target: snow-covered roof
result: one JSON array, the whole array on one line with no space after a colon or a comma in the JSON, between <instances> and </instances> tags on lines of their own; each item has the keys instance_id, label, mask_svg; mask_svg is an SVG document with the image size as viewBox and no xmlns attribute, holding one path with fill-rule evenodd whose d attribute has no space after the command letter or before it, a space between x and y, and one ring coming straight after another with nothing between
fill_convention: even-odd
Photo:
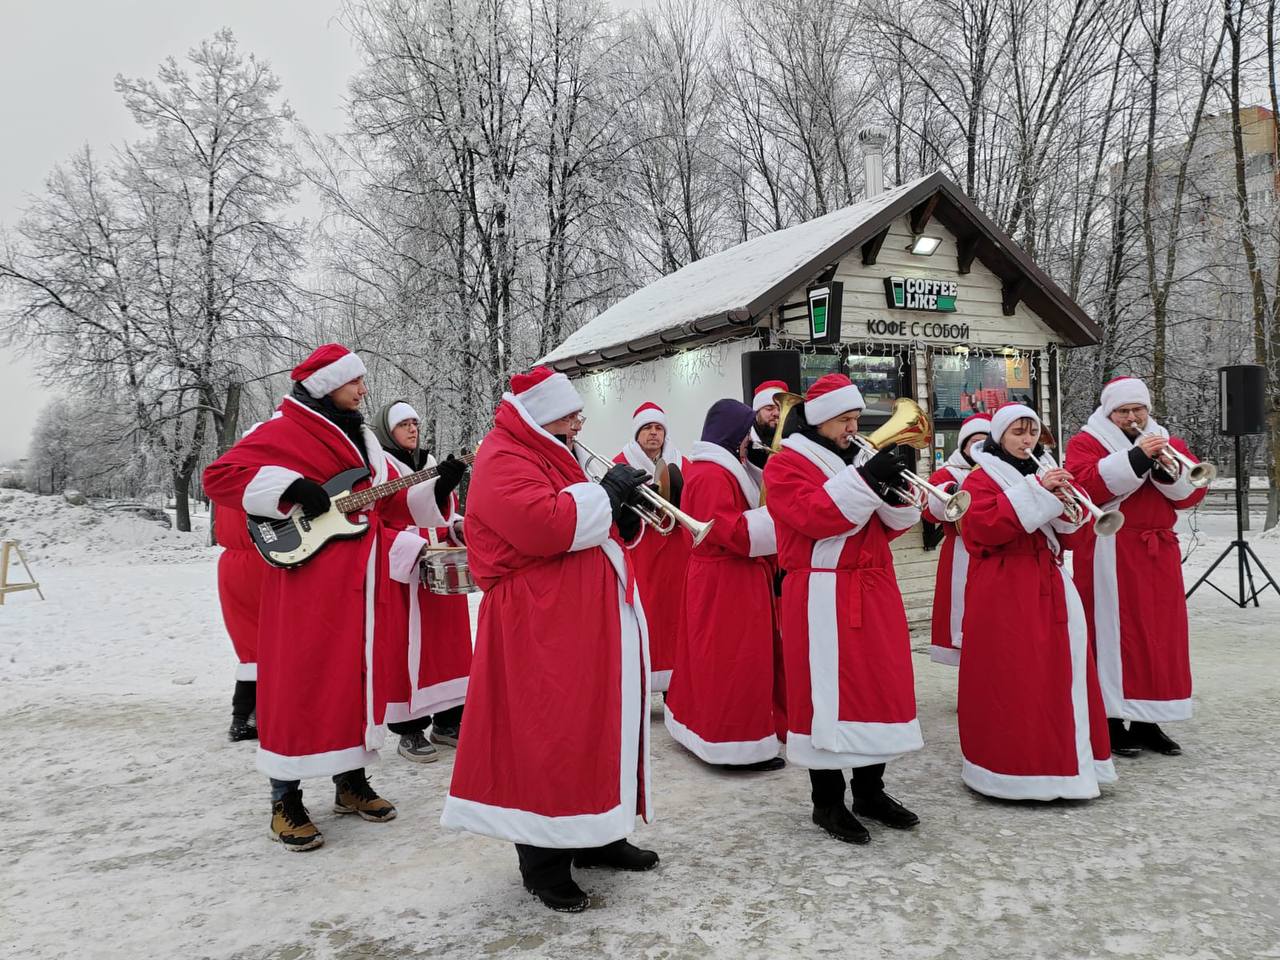
<instances>
[{"instance_id":1,"label":"snow-covered roof","mask_svg":"<svg viewBox=\"0 0 1280 960\"><path fill-rule=\"evenodd\" d=\"M1038 298L1059 315L1047 316L1045 308L1038 311L1050 324L1063 330L1071 342L1097 342L1098 327L1028 257L993 225L951 181L939 172L914 180L879 195L792 227L759 236L690 264L651 283L618 302L577 330L540 361L570 373L594 366L606 366L676 349L678 344L730 334L735 327L744 333L798 286L909 211L937 194L958 226L982 241L977 256L1001 274L1015 274L1044 296Z\"/></svg>"}]
</instances>

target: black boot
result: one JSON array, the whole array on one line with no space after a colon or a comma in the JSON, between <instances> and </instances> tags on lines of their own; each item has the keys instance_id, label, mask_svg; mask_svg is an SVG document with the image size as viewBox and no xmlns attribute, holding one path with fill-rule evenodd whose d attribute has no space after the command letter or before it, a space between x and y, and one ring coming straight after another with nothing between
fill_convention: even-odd
<instances>
[{"instance_id":1,"label":"black boot","mask_svg":"<svg viewBox=\"0 0 1280 960\"><path fill-rule=\"evenodd\" d=\"M1141 751L1141 746L1133 735L1132 731L1126 729L1124 720L1120 718L1108 718L1108 726L1112 753L1118 756L1131 758L1139 755Z\"/></svg>"},{"instance_id":2,"label":"black boot","mask_svg":"<svg viewBox=\"0 0 1280 960\"><path fill-rule=\"evenodd\" d=\"M576 913L585 910L590 902L590 898L571 878L570 867L574 854L570 850L542 848L521 844L516 844L523 884L528 892L534 895L547 907L558 912Z\"/></svg>"},{"instance_id":3,"label":"black boot","mask_svg":"<svg viewBox=\"0 0 1280 960\"><path fill-rule=\"evenodd\" d=\"M786 766L786 761L781 755L766 760L745 764L723 764L723 768L730 771L745 772L767 772L779 770Z\"/></svg>"},{"instance_id":4,"label":"black boot","mask_svg":"<svg viewBox=\"0 0 1280 960\"><path fill-rule=\"evenodd\" d=\"M247 717L233 716L228 733L228 737L231 742L254 741L258 740L258 731L251 715Z\"/></svg>"},{"instance_id":5,"label":"black boot","mask_svg":"<svg viewBox=\"0 0 1280 960\"><path fill-rule=\"evenodd\" d=\"M639 848L622 839L601 847L584 849L576 851L573 857L573 865L579 868L602 867L635 872L646 871L655 867L659 862L659 857L655 852Z\"/></svg>"},{"instance_id":6,"label":"black boot","mask_svg":"<svg viewBox=\"0 0 1280 960\"><path fill-rule=\"evenodd\" d=\"M236 680L232 700L232 720L228 735L230 742L236 742L259 739L256 724L256 681L246 680Z\"/></svg>"},{"instance_id":7,"label":"black boot","mask_svg":"<svg viewBox=\"0 0 1280 960\"><path fill-rule=\"evenodd\" d=\"M1131 722L1129 733L1133 741L1141 746L1166 756L1176 756L1182 753L1180 745L1165 734L1156 723L1138 722Z\"/></svg>"},{"instance_id":8,"label":"black boot","mask_svg":"<svg viewBox=\"0 0 1280 960\"><path fill-rule=\"evenodd\" d=\"M919 817L886 792L881 792L854 797L853 809L856 814L876 820L893 829L909 829L919 824Z\"/></svg>"},{"instance_id":9,"label":"black boot","mask_svg":"<svg viewBox=\"0 0 1280 960\"><path fill-rule=\"evenodd\" d=\"M867 844L870 840L870 834L866 829L842 803L830 806L813 806L812 822L825 830L832 837L843 842L857 844Z\"/></svg>"}]
</instances>

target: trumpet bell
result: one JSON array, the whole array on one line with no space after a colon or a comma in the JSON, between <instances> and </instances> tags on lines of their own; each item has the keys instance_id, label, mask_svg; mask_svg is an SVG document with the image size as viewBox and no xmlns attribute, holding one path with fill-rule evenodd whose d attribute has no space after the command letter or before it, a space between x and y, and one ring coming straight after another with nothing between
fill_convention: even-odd
<instances>
[{"instance_id":1,"label":"trumpet bell","mask_svg":"<svg viewBox=\"0 0 1280 960\"><path fill-rule=\"evenodd\" d=\"M944 516L947 521L953 523L961 518L968 510L971 500L971 495L968 491L957 490L945 501Z\"/></svg>"},{"instance_id":2,"label":"trumpet bell","mask_svg":"<svg viewBox=\"0 0 1280 960\"><path fill-rule=\"evenodd\" d=\"M1217 477L1217 469L1214 464L1206 462L1200 462L1191 467L1188 474L1188 480L1194 488L1201 488L1207 486Z\"/></svg>"},{"instance_id":3,"label":"trumpet bell","mask_svg":"<svg viewBox=\"0 0 1280 960\"><path fill-rule=\"evenodd\" d=\"M929 418L915 401L904 397L896 400L889 418L884 424L866 436L865 440L879 451L887 446L906 445L916 449L923 449L929 446L932 441L932 427Z\"/></svg>"}]
</instances>

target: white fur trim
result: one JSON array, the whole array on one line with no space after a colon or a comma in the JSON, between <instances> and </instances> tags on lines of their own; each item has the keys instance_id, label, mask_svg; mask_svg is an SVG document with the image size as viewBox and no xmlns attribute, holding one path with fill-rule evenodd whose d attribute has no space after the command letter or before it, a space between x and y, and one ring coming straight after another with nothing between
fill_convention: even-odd
<instances>
[{"instance_id":1,"label":"white fur trim","mask_svg":"<svg viewBox=\"0 0 1280 960\"><path fill-rule=\"evenodd\" d=\"M388 412L386 426L389 431L406 420L412 419L421 422L420 414L410 405L402 400L392 405Z\"/></svg>"},{"instance_id":2,"label":"white fur trim","mask_svg":"<svg viewBox=\"0 0 1280 960\"><path fill-rule=\"evenodd\" d=\"M883 503L879 497L866 482L856 468L847 465L823 484L823 490L848 521L857 529L865 526L871 517Z\"/></svg>"},{"instance_id":3,"label":"white fur trim","mask_svg":"<svg viewBox=\"0 0 1280 960\"><path fill-rule=\"evenodd\" d=\"M592 482L579 482L564 488L561 492L567 492L573 499L576 506L576 521L574 538L569 550L573 552L601 545L608 539L612 520L612 509L608 495L600 484Z\"/></svg>"},{"instance_id":4,"label":"white fur trim","mask_svg":"<svg viewBox=\"0 0 1280 960\"><path fill-rule=\"evenodd\" d=\"M256 758L256 768L270 778L281 780L297 780L310 777L330 776L369 766L378 760L378 752L359 746L316 754L291 756L273 753L259 746Z\"/></svg>"},{"instance_id":5,"label":"white fur trim","mask_svg":"<svg viewBox=\"0 0 1280 960\"><path fill-rule=\"evenodd\" d=\"M406 495L407 505L415 524L421 527L434 528L448 525L448 521L439 508L435 495L435 488L438 478L434 478L408 488Z\"/></svg>"},{"instance_id":6,"label":"white fur trim","mask_svg":"<svg viewBox=\"0 0 1280 960\"><path fill-rule=\"evenodd\" d=\"M930 657L931 661L952 666L959 666L961 653L960 649L953 647L945 647L938 645L930 645Z\"/></svg>"},{"instance_id":7,"label":"white fur trim","mask_svg":"<svg viewBox=\"0 0 1280 960\"><path fill-rule=\"evenodd\" d=\"M724 448L716 444L703 441L698 441L693 444L689 457L690 461L715 463L730 472L737 481L744 496L749 504L758 504L760 497L759 485L749 476L742 462Z\"/></svg>"},{"instance_id":8,"label":"white fur trim","mask_svg":"<svg viewBox=\"0 0 1280 960\"><path fill-rule=\"evenodd\" d=\"M235 672L235 680L240 681L251 681L256 682L257 678L257 666L256 662L243 662L237 664Z\"/></svg>"},{"instance_id":9,"label":"white fur trim","mask_svg":"<svg viewBox=\"0 0 1280 960\"><path fill-rule=\"evenodd\" d=\"M1002 799L1049 801L1059 799L1089 799L1098 797L1100 793L1096 772L1092 771L1092 759L1089 776L1022 776L996 773L972 763L966 759L962 761L962 780L967 786L984 795Z\"/></svg>"},{"instance_id":10,"label":"white fur trim","mask_svg":"<svg viewBox=\"0 0 1280 960\"><path fill-rule=\"evenodd\" d=\"M1042 487L1035 476L1023 476L1020 484L1014 483L1002 491L1012 506L1024 530L1028 533L1033 533L1062 513L1064 505L1053 493Z\"/></svg>"},{"instance_id":11,"label":"white fur trim","mask_svg":"<svg viewBox=\"0 0 1280 960\"><path fill-rule=\"evenodd\" d=\"M1109 758L1107 760L1101 761L1094 759L1093 763L1095 775L1097 780L1100 785L1108 785L1116 783L1119 780L1115 770L1113 759Z\"/></svg>"},{"instance_id":12,"label":"white fur trim","mask_svg":"<svg viewBox=\"0 0 1280 960\"><path fill-rule=\"evenodd\" d=\"M772 734L757 741L714 742L705 740L692 731L675 717L668 705L664 705L664 725L674 740L706 763L719 765L726 764L737 765L755 763L771 759L779 755L781 744L776 735Z\"/></svg>"},{"instance_id":13,"label":"white fur trim","mask_svg":"<svg viewBox=\"0 0 1280 960\"><path fill-rule=\"evenodd\" d=\"M557 817L447 796L440 823L447 828L464 830L509 841L559 849L601 846L627 836L634 830L639 797L636 776L638 766L642 771L646 820L653 821L653 808L649 787L650 779L647 669L649 664L647 627L638 597L633 606L626 603L623 583L619 579L616 595L620 615L621 675L620 774L620 803L604 813ZM602 547L616 567L621 561L618 546L610 541Z\"/></svg>"},{"instance_id":14,"label":"white fur trim","mask_svg":"<svg viewBox=\"0 0 1280 960\"><path fill-rule=\"evenodd\" d=\"M402 530L396 536L389 550L389 565L391 578L399 583L410 584L414 582L418 573L420 556L423 548L430 542L411 530Z\"/></svg>"},{"instance_id":15,"label":"white fur trim","mask_svg":"<svg viewBox=\"0 0 1280 960\"><path fill-rule=\"evenodd\" d=\"M896 530L906 530L921 520L921 511L915 506L895 506L882 501L876 508L876 514L889 529Z\"/></svg>"},{"instance_id":16,"label":"white fur trim","mask_svg":"<svg viewBox=\"0 0 1280 960\"><path fill-rule=\"evenodd\" d=\"M1101 392L1099 408L1105 416L1109 416L1117 407L1133 404L1140 404L1150 409L1151 399L1149 391L1145 383L1138 378L1124 377L1106 385Z\"/></svg>"},{"instance_id":17,"label":"white fur trim","mask_svg":"<svg viewBox=\"0 0 1280 960\"><path fill-rule=\"evenodd\" d=\"M752 401L752 408L754 412L758 412L766 406L772 405L776 405L776 394L780 392L786 392L778 388L770 388L766 389L761 389L754 393Z\"/></svg>"},{"instance_id":18,"label":"white fur trim","mask_svg":"<svg viewBox=\"0 0 1280 960\"><path fill-rule=\"evenodd\" d=\"M1173 482L1169 483L1162 482L1156 476L1152 476L1153 484L1160 493L1170 500L1176 502L1183 500L1191 496L1197 490L1190 482L1188 469L1182 468Z\"/></svg>"},{"instance_id":19,"label":"white fur trim","mask_svg":"<svg viewBox=\"0 0 1280 960\"><path fill-rule=\"evenodd\" d=\"M652 480L655 475L655 464L633 438L626 444L621 452L627 464L637 469L644 470ZM664 445L660 455L669 467L674 466L679 470L682 458L679 451L672 442L669 433L664 441Z\"/></svg>"},{"instance_id":20,"label":"white fur trim","mask_svg":"<svg viewBox=\"0 0 1280 960\"><path fill-rule=\"evenodd\" d=\"M301 473L279 466L267 465L260 467L244 490L242 497L242 507L247 515L283 519L288 515L279 509L279 503L286 489L295 481L303 478Z\"/></svg>"},{"instance_id":21,"label":"white fur trim","mask_svg":"<svg viewBox=\"0 0 1280 960\"><path fill-rule=\"evenodd\" d=\"M631 435L633 439L642 427L654 423L661 425L665 430L669 430L666 416L664 411L650 407L643 410L633 415Z\"/></svg>"},{"instance_id":22,"label":"white fur trim","mask_svg":"<svg viewBox=\"0 0 1280 960\"><path fill-rule=\"evenodd\" d=\"M1099 475L1114 498L1123 498L1136 491L1144 483L1145 475L1139 476L1135 474L1129 459L1129 450L1119 450L1099 459L1097 466Z\"/></svg>"},{"instance_id":23,"label":"white fur trim","mask_svg":"<svg viewBox=\"0 0 1280 960\"><path fill-rule=\"evenodd\" d=\"M555 373L517 395L524 409L537 424L541 426L582 410L584 405L583 400L567 377L561 373Z\"/></svg>"},{"instance_id":24,"label":"white fur trim","mask_svg":"<svg viewBox=\"0 0 1280 960\"><path fill-rule=\"evenodd\" d=\"M455 707L464 703L469 685L469 677L465 675L414 690L411 699L410 707L415 717L435 713Z\"/></svg>"},{"instance_id":25,"label":"white fur trim","mask_svg":"<svg viewBox=\"0 0 1280 960\"><path fill-rule=\"evenodd\" d=\"M367 373L364 363L355 353L349 352L301 381L304 387L313 398L320 399L347 383Z\"/></svg>"},{"instance_id":26,"label":"white fur trim","mask_svg":"<svg viewBox=\"0 0 1280 960\"><path fill-rule=\"evenodd\" d=\"M652 692L666 692L669 688L672 677L673 671L669 669L660 671L651 671L650 676L650 684Z\"/></svg>"},{"instance_id":27,"label":"white fur trim","mask_svg":"<svg viewBox=\"0 0 1280 960\"><path fill-rule=\"evenodd\" d=\"M963 450L967 441L973 436L977 434L989 435L991 428L991 421L987 419L979 419L962 424L958 437L956 450L952 453Z\"/></svg>"},{"instance_id":28,"label":"white fur trim","mask_svg":"<svg viewBox=\"0 0 1280 960\"><path fill-rule=\"evenodd\" d=\"M752 558L777 554L777 542L775 525L767 507L758 507L744 512L749 535L750 546L748 555Z\"/></svg>"},{"instance_id":29,"label":"white fur trim","mask_svg":"<svg viewBox=\"0 0 1280 960\"><path fill-rule=\"evenodd\" d=\"M856 385L850 384L806 400L803 405L807 423L812 426L816 426L830 419L853 410L865 409L865 401Z\"/></svg>"},{"instance_id":30,"label":"white fur trim","mask_svg":"<svg viewBox=\"0 0 1280 960\"><path fill-rule=\"evenodd\" d=\"M957 535L954 539L950 583L950 610L949 633L951 643L958 657L962 642L962 628L965 609L965 597L969 557L961 537Z\"/></svg>"},{"instance_id":31,"label":"white fur trim","mask_svg":"<svg viewBox=\"0 0 1280 960\"><path fill-rule=\"evenodd\" d=\"M1018 420L1026 418L1034 420L1038 429L1041 425L1040 417L1033 409L1023 404L1012 404L999 408L993 413L989 431L990 437L998 443L1006 429Z\"/></svg>"},{"instance_id":32,"label":"white fur trim","mask_svg":"<svg viewBox=\"0 0 1280 960\"><path fill-rule=\"evenodd\" d=\"M861 767L890 762L903 754L886 755L878 753L867 755L851 752L835 752L815 747L811 736L788 731L786 742L786 759L791 763L810 769L835 769Z\"/></svg>"}]
</instances>

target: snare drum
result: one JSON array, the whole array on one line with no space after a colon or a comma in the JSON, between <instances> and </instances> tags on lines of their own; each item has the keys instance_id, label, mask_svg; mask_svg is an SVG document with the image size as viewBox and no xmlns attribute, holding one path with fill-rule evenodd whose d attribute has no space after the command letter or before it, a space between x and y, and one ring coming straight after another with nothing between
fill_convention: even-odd
<instances>
[{"instance_id":1,"label":"snare drum","mask_svg":"<svg viewBox=\"0 0 1280 960\"><path fill-rule=\"evenodd\" d=\"M423 552L420 564L420 572L421 582L431 593L445 595L455 595L479 592L471 576L467 561L467 551L465 547L443 546L427 547Z\"/></svg>"}]
</instances>

